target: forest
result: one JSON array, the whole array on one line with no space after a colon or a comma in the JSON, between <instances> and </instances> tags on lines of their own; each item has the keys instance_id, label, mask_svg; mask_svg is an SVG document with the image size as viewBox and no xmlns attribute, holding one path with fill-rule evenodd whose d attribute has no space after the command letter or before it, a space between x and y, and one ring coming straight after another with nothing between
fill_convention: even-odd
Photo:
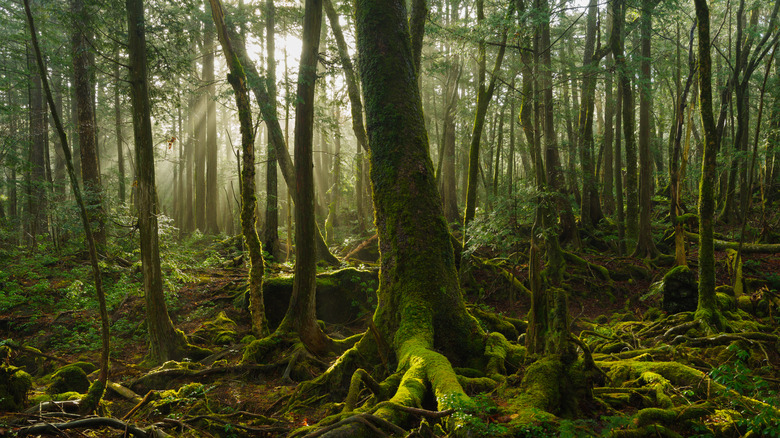
<instances>
[{"instance_id":1,"label":"forest","mask_svg":"<svg viewBox=\"0 0 780 438\"><path fill-rule=\"evenodd\" d=\"M0 0L0 417L0 436L161 437L780 437L780 58L780 1L761 0Z\"/></svg>"}]
</instances>

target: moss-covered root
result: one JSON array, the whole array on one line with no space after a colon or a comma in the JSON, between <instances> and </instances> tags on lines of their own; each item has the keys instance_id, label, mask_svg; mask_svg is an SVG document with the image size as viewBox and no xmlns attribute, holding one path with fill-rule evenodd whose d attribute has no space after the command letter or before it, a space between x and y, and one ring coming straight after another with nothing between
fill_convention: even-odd
<instances>
[{"instance_id":1,"label":"moss-covered root","mask_svg":"<svg viewBox=\"0 0 780 438\"><path fill-rule=\"evenodd\" d=\"M382 388L378 382L372 378L368 372L361 368L355 371L352 376L348 393L343 411L348 412L353 411L356 407L362 384L363 384L378 398L383 398L383 393Z\"/></svg>"},{"instance_id":2,"label":"moss-covered root","mask_svg":"<svg viewBox=\"0 0 780 438\"><path fill-rule=\"evenodd\" d=\"M524 360L526 353L525 347L515 344L510 343L501 333L494 332L489 335L486 343L485 354L488 360L486 367L486 374L495 381L503 381L504 377L507 373L507 366L511 371L515 371Z\"/></svg>"},{"instance_id":3,"label":"moss-covered root","mask_svg":"<svg viewBox=\"0 0 780 438\"><path fill-rule=\"evenodd\" d=\"M698 397L705 399L715 398L720 396L727 397L732 401L756 410L771 410L780 417L780 409L753 398L743 396L709 378L705 373L677 362L646 362L626 360L611 362L596 362L599 366L611 369L608 373L614 385L620 385L631 379L638 378L642 379L657 390L662 388L654 385L667 385L655 376L660 376L670 384L676 387L688 387L695 391Z\"/></svg>"},{"instance_id":4,"label":"moss-covered root","mask_svg":"<svg viewBox=\"0 0 780 438\"><path fill-rule=\"evenodd\" d=\"M604 280L611 281L611 277L608 269L600 265L594 264L568 251L564 251L563 254L565 260L570 263L587 268L593 273L594 277L600 278Z\"/></svg>"}]
</instances>

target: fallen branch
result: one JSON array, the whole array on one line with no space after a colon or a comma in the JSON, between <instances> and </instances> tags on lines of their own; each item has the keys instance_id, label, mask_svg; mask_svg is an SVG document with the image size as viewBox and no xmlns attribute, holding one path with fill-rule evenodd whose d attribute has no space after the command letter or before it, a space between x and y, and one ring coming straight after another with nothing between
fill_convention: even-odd
<instances>
[{"instance_id":1,"label":"fallen branch","mask_svg":"<svg viewBox=\"0 0 780 438\"><path fill-rule=\"evenodd\" d=\"M347 254L344 258L345 261L350 259L352 257L358 252L363 249L370 244L370 243L378 238L378 234L374 234L373 236L363 242L354 249Z\"/></svg>"},{"instance_id":2,"label":"fallen branch","mask_svg":"<svg viewBox=\"0 0 780 438\"><path fill-rule=\"evenodd\" d=\"M741 251L745 254L752 253L765 253L767 254L780 253L780 244L748 244L746 243L742 245ZM713 241L715 249L720 250L724 250L728 249L739 250L739 242L732 242L714 239ZM698 234L690 232L686 232L685 234L689 241L694 242L698 242L699 238Z\"/></svg>"}]
</instances>

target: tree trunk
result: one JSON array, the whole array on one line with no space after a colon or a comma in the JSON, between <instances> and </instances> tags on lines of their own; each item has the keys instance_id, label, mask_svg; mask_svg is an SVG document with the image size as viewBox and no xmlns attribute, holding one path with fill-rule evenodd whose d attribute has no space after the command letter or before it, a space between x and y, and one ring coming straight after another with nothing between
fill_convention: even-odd
<instances>
[{"instance_id":1,"label":"tree trunk","mask_svg":"<svg viewBox=\"0 0 780 438\"><path fill-rule=\"evenodd\" d=\"M615 61L616 68L619 72L615 110L615 141L614 154L615 164L614 169L616 201L616 218L618 234L617 252L622 255L626 252L625 235L623 176L622 149L621 141L622 131L622 111L623 101L622 70L625 66L623 51L625 12L624 0L616 0L612 5L612 32L610 40L610 48Z\"/></svg>"},{"instance_id":2,"label":"tree trunk","mask_svg":"<svg viewBox=\"0 0 780 438\"><path fill-rule=\"evenodd\" d=\"M714 186L717 175L716 161L717 137L717 132L712 111L711 61L710 52L710 36L709 27L710 23L709 8L706 0L694 0L698 25L699 91L700 107L704 136L704 153L702 159L702 171L700 181L699 204L699 270L698 303L696 316L717 327L722 329L722 317L718 311L715 289L715 265L713 231L714 207Z\"/></svg>"},{"instance_id":3,"label":"tree trunk","mask_svg":"<svg viewBox=\"0 0 780 438\"><path fill-rule=\"evenodd\" d=\"M118 193L120 203L124 204L126 200L125 173L125 169L123 147L122 124L121 104L120 93L120 65L117 63L114 70L116 81L114 89L114 108L115 128L117 147L117 153Z\"/></svg>"},{"instance_id":4,"label":"tree trunk","mask_svg":"<svg viewBox=\"0 0 780 438\"><path fill-rule=\"evenodd\" d=\"M295 234L296 260L292 296L285 316L277 330L278 333L295 332L311 352L320 355L330 351L331 343L316 321L315 307L316 269L317 252L315 244L316 223L314 215L315 201L312 148L313 142L314 100L318 54L322 16L322 0L306 0L302 35L303 45L301 55L296 95L297 99L295 117L295 148L294 146L296 183L294 187L296 203L295 214Z\"/></svg>"},{"instance_id":5,"label":"tree trunk","mask_svg":"<svg viewBox=\"0 0 780 438\"><path fill-rule=\"evenodd\" d=\"M279 210L277 172L277 162L276 151L269 136L267 147L266 180L266 197L265 222L262 239L263 248L270 254L275 261L283 261L283 256L281 250L278 233L279 219ZM277 100L275 46L275 11L274 0L266 0L265 6L266 14L266 42L267 64L266 68L268 92L272 108L268 108L278 119Z\"/></svg>"},{"instance_id":6,"label":"tree trunk","mask_svg":"<svg viewBox=\"0 0 780 438\"><path fill-rule=\"evenodd\" d=\"M652 7L647 0L642 3L642 10L640 20L641 57L640 80L639 150L640 172L640 193L639 204L640 208L639 225L637 240L637 246L632 254L637 257L654 258L658 253L653 240L651 225L652 213L652 204L651 200L653 179L651 150L651 129L650 112L652 103L651 60Z\"/></svg>"},{"instance_id":7,"label":"tree trunk","mask_svg":"<svg viewBox=\"0 0 780 438\"><path fill-rule=\"evenodd\" d=\"M130 92L133 111L133 121L135 148L135 165L136 171L141 259L150 347L150 359L155 362L163 362L169 360L179 360L185 357L188 345L184 333L174 328L168 313L163 292L163 283L160 262L154 160L154 146L152 137L151 108L148 89L144 9L143 0L126 0L129 39L128 48L130 70L129 79L131 87Z\"/></svg>"},{"instance_id":8,"label":"tree trunk","mask_svg":"<svg viewBox=\"0 0 780 438\"><path fill-rule=\"evenodd\" d=\"M503 61L508 32L508 28L505 28L502 35L502 42L499 47L489 84L485 87L485 45L484 41L479 42L478 61L477 107L470 142L467 187L466 206L464 214L464 227L467 227L476 214L476 196L479 166L480 143L489 104L494 92L499 72ZM477 0L477 24L484 20L483 0ZM514 12L514 3L510 3L507 13L507 17L511 17ZM466 233L464 233L464 245L467 239Z\"/></svg>"},{"instance_id":9,"label":"tree trunk","mask_svg":"<svg viewBox=\"0 0 780 438\"><path fill-rule=\"evenodd\" d=\"M215 50L213 37L214 27L210 20L205 20L204 36L203 79L206 84L206 123L205 165L206 169L205 182L205 231L211 234L218 234L217 212L219 211L219 194L217 184L217 164L218 157L216 99L215 72Z\"/></svg>"},{"instance_id":10,"label":"tree trunk","mask_svg":"<svg viewBox=\"0 0 780 438\"><path fill-rule=\"evenodd\" d=\"M94 66L90 54L90 36L87 32L91 25L89 21L90 12L86 10L83 0L71 0L71 10L73 17L72 51L74 84L78 117L77 123L81 162L82 180L84 184L84 193L90 220L90 224L96 224L94 231L95 240L98 246L98 252L104 252L106 244L106 239L102 201L102 191L97 139L97 127L95 123L95 111L93 97L94 85L92 79Z\"/></svg>"},{"instance_id":11,"label":"tree trunk","mask_svg":"<svg viewBox=\"0 0 780 438\"><path fill-rule=\"evenodd\" d=\"M30 146L28 152L29 169L26 176L26 206L25 233L28 245L35 247L37 236L42 233L47 233L47 215L48 209L47 202L45 170L45 144L47 137L46 117L40 78L33 54L28 48L28 67L32 73L29 91L29 130Z\"/></svg>"}]
</instances>

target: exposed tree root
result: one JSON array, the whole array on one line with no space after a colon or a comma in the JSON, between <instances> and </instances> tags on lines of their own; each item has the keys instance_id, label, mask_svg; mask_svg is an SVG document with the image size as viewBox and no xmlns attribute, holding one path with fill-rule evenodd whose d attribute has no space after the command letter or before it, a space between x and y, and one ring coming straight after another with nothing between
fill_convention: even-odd
<instances>
[{"instance_id":1,"label":"exposed tree root","mask_svg":"<svg viewBox=\"0 0 780 438\"><path fill-rule=\"evenodd\" d=\"M582 266L590 270L593 276L608 281L612 282L608 269L600 265L594 264L572 253L567 251L563 251L563 256L566 261L575 265Z\"/></svg>"},{"instance_id":2,"label":"exposed tree root","mask_svg":"<svg viewBox=\"0 0 780 438\"><path fill-rule=\"evenodd\" d=\"M148 430L144 430L119 420L113 418L101 417L91 417L63 423L42 423L19 429L16 436L23 436L41 434L52 434L61 435L63 430L89 428L87 429L107 427L124 431L129 435L141 438L148 438L152 437L159 438L170 436L154 427Z\"/></svg>"}]
</instances>

